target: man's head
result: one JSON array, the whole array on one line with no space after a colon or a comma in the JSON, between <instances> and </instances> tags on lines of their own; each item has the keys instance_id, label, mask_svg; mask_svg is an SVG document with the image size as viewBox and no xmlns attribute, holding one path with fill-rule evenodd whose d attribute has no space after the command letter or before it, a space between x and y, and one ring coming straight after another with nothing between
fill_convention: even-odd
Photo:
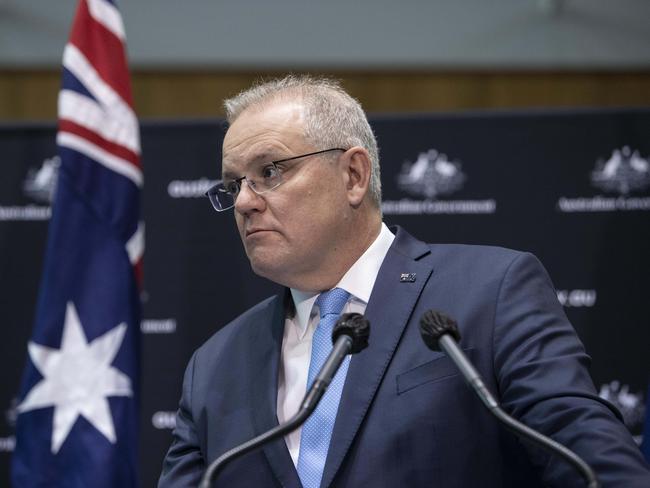
<instances>
[{"instance_id":1,"label":"man's head","mask_svg":"<svg viewBox=\"0 0 650 488\"><path fill-rule=\"evenodd\" d=\"M224 139L222 175L225 183L243 178L235 204L236 220L245 249L255 272L281 284L301 289L318 291L333 286L368 246L377 234L381 223L379 169L376 141L361 106L335 83L329 80L292 76L258 85L225 102L230 127ZM260 194L260 184L254 192L249 181L280 174L280 186ZM341 149L279 163L273 167L269 163L301 155L336 148Z\"/></svg>"},{"instance_id":2,"label":"man's head","mask_svg":"<svg viewBox=\"0 0 650 488\"><path fill-rule=\"evenodd\" d=\"M224 101L228 123L232 124L243 112L250 108L261 108L266 104L284 99L290 101L300 101L304 109L304 137L316 147L335 147L348 148L359 146L367 149L371 162L370 198L379 209L381 202L381 188L379 159L377 141L359 102L342 89L339 83L327 78L315 78L308 76L289 76L258 84L234 97Z\"/></svg>"}]
</instances>

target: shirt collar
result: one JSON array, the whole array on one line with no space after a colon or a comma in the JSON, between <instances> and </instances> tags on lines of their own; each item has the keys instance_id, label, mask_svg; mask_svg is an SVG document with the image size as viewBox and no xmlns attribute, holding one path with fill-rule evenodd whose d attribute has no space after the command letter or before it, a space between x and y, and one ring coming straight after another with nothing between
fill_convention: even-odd
<instances>
[{"instance_id":1,"label":"shirt collar","mask_svg":"<svg viewBox=\"0 0 650 488\"><path fill-rule=\"evenodd\" d=\"M367 304L382 263L395 237L384 223L382 223L380 232L376 239L350 268L336 286L347 291L356 299ZM291 292L295 307L295 321L301 331L305 329L309 321L313 307L319 293L302 291L292 288Z\"/></svg>"}]
</instances>

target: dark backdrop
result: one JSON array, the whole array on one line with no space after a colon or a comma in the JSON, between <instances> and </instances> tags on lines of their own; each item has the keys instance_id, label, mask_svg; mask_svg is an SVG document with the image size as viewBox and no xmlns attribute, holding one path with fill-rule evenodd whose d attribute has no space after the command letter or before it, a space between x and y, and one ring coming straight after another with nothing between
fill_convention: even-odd
<instances>
[{"instance_id":1,"label":"dark backdrop","mask_svg":"<svg viewBox=\"0 0 650 488\"><path fill-rule=\"evenodd\" d=\"M568 315L593 358L592 374L599 392L620 407L633 434L640 435L649 371L650 322L645 307L650 289L650 110L610 110L604 111L464 114L460 115L374 116L371 121L379 140L383 174L385 222L405 226L412 234L426 241L491 244L532 251L545 263ZM146 234L142 369L141 443L143 487L154 485L168 444L184 368L194 348L253 303L279 290L276 286L252 275L230 214L216 214L202 194L218 176L223 124L219 119L193 122L146 122L142 124L143 161L145 166L144 211ZM0 318L3 329L0 402L5 415L0 424L0 485L8 484L9 457L12 449L15 396L26 359L26 344L30 334L47 230L47 168L55 162L54 125L0 126Z\"/></svg>"}]
</instances>

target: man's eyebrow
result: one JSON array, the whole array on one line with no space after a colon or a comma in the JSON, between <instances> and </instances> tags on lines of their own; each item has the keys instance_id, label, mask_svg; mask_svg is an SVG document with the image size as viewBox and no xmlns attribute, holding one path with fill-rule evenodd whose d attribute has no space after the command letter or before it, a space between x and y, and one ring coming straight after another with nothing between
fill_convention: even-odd
<instances>
[{"instance_id":1,"label":"man's eyebrow","mask_svg":"<svg viewBox=\"0 0 650 488\"><path fill-rule=\"evenodd\" d=\"M249 160L245 167L244 172L248 170L251 165L258 163L264 163L284 159L284 156L279 155L277 152L266 151L256 155ZM222 171L222 179L235 179L241 177L238 173L231 170Z\"/></svg>"}]
</instances>

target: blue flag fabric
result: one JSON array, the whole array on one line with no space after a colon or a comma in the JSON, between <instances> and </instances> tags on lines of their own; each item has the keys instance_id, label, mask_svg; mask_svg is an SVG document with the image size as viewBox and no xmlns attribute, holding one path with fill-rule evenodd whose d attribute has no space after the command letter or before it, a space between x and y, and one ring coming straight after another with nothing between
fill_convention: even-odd
<instances>
[{"instance_id":1,"label":"blue flag fabric","mask_svg":"<svg viewBox=\"0 0 650 488\"><path fill-rule=\"evenodd\" d=\"M643 428L643 440L641 443L641 449L647 461L650 463L650 380L648 383L648 391L646 395L645 410L645 424Z\"/></svg>"},{"instance_id":2,"label":"blue flag fabric","mask_svg":"<svg viewBox=\"0 0 650 488\"><path fill-rule=\"evenodd\" d=\"M131 487L138 485L138 442L139 340L139 281L144 243L142 227L139 223L140 190L142 185L138 123L133 110L124 44L125 40L121 17L114 4L106 0L81 0L78 7L69 42L64 51L62 88L59 99L59 130L57 136L60 164L32 338L28 345L28 361L21 386L16 432L16 446L12 461L12 482L15 487Z\"/></svg>"}]
</instances>

